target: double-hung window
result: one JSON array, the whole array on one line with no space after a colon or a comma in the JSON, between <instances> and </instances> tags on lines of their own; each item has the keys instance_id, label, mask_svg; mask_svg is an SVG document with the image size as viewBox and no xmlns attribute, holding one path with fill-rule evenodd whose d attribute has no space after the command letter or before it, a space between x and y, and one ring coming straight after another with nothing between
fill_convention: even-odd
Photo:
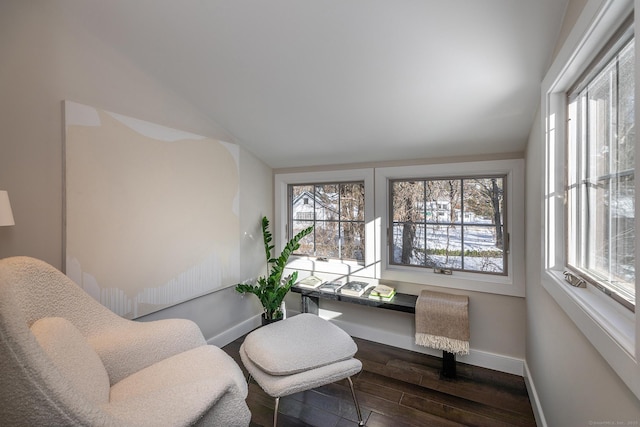
<instances>
[{"instance_id":1,"label":"double-hung window","mask_svg":"<svg viewBox=\"0 0 640 427\"><path fill-rule=\"evenodd\" d=\"M633 0L589 0L581 15L543 81L544 154L543 221L543 269L541 277L543 286L594 347L636 396L640 398L640 327L635 310L636 278L636 254L635 211L636 165L635 103L637 72L634 67L635 57Z\"/></svg>"},{"instance_id":2,"label":"double-hung window","mask_svg":"<svg viewBox=\"0 0 640 427\"><path fill-rule=\"evenodd\" d=\"M575 284L584 280L632 310L635 304L635 187L634 48L632 28L628 26L623 28L622 35L615 38L596 64L576 86L568 92L566 167L566 255L567 275Z\"/></svg>"}]
</instances>

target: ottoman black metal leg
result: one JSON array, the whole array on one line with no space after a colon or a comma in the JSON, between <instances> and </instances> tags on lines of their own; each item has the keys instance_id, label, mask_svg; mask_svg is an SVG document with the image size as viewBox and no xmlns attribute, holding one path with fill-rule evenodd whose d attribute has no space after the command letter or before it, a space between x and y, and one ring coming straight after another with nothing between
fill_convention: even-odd
<instances>
[{"instance_id":1,"label":"ottoman black metal leg","mask_svg":"<svg viewBox=\"0 0 640 427\"><path fill-rule=\"evenodd\" d=\"M360 426L364 426L364 422L362 416L358 401L357 400L353 384L351 377L347 377L350 387L356 410L358 419L358 425Z\"/></svg>"}]
</instances>

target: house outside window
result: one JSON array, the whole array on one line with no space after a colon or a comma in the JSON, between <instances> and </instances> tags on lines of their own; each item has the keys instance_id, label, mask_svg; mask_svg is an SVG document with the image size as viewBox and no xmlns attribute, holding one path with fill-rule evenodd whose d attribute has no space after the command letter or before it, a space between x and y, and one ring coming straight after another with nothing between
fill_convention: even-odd
<instances>
[{"instance_id":1,"label":"house outside window","mask_svg":"<svg viewBox=\"0 0 640 427\"><path fill-rule=\"evenodd\" d=\"M365 232L365 218L364 214L365 200L364 182L344 182L338 183L292 184L288 186L289 198L289 219L290 235L294 235L305 228L314 225L314 232L303 239L296 254L326 258L344 259L355 260L359 262L364 262Z\"/></svg>"},{"instance_id":2,"label":"house outside window","mask_svg":"<svg viewBox=\"0 0 640 427\"><path fill-rule=\"evenodd\" d=\"M275 212L274 243L277 248L283 248L290 237L305 227L314 224L314 232L303 240L300 248L290 260L287 267L291 271L307 271L326 279L340 278L352 280L369 280L378 278L379 263L375 261L378 257L376 223L374 213L374 168L358 168L339 170L291 172L276 173L274 177L275 193Z\"/></svg>"},{"instance_id":3,"label":"house outside window","mask_svg":"<svg viewBox=\"0 0 640 427\"><path fill-rule=\"evenodd\" d=\"M443 268L456 271L479 272L506 276L507 270L505 244L508 239L505 232L505 193L506 175L492 176L434 179L399 179L390 181L391 214L389 256L390 264L428 268Z\"/></svg>"},{"instance_id":4,"label":"house outside window","mask_svg":"<svg viewBox=\"0 0 640 427\"><path fill-rule=\"evenodd\" d=\"M414 285L431 285L520 297L524 297L524 161L518 157L499 160L486 160L455 163L421 164L368 168L276 173L274 178L275 190L275 226L274 238L276 247L282 248L293 234L314 223L316 234L308 236L288 265L289 270L307 271L320 277L330 279L389 281ZM415 200L424 211L423 228L428 220L436 224L427 224L445 235L448 226L450 233L450 259L457 257L467 270L455 270L449 275L439 274L431 268L417 267L417 255L426 251L416 248L413 263L405 265L394 263L390 256L392 213L391 205L392 183L422 181L425 186L429 183L442 186L450 181L461 188L461 199L452 203L450 194L443 191L429 199ZM494 220L494 211L487 206L492 203L491 197L479 197L476 206L464 195L479 194L483 184L487 189L493 189L495 179L499 221ZM452 245L466 243L466 254L454 253ZM501 248L496 247L501 231L503 242ZM478 267L483 262L492 269ZM458 243L453 242L457 232ZM482 252L482 246L491 248Z\"/></svg>"},{"instance_id":5,"label":"house outside window","mask_svg":"<svg viewBox=\"0 0 640 427\"><path fill-rule=\"evenodd\" d=\"M514 296L524 296L524 160L516 158L497 160L482 160L465 162L406 165L375 168L375 217L380 219L380 278L384 280L429 285Z\"/></svg>"}]
</instances>

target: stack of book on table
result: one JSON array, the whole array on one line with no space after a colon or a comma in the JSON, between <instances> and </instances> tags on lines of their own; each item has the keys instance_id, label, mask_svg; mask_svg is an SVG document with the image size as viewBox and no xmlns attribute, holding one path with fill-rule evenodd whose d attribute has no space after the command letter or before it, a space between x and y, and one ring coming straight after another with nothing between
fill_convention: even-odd
<instances>
[{"instance_id":1,"label":"stack of book on table","mask_svg":"<svg viewBox=\"0 0 640 427\"><path fill-rule=\"evenodd\" d=\"M318 289L321 293L322 292L333 294L337 294L339 290L344 284L343 282L339 280L334 280L336 281L332 281L326 282L319 286Z\"/></svg>"},{"instance_id":2,"label":"stack of book on table","mask_svg":"<svg viewBox=\"0 0 640 427\"><path fill-rule=\"evenodd\" d=\"M325 281L315 276L311 275L303 279L296 283L296 286L303 288L311 289L315 289L322 285Z\"/></svg>"},{"instance_id":3,"label":"stack of book on table","mask_svg":"<svg viewBox=\"0 0 640 427\"><path fill-rule=\"evenodd\" d=\"M340 288L339 293L343 295L360 297L369 289L375 285L366 282L356 281L350 281Z\"/></svg>"},{"instance_id":4,"label":"stack of book on table","mask_svg":"<svg viewBox=\"0 0 640 427\"><path fill-rule=\"evenodd\" d=\"M380 301L390 301L394 296L396 292L395 288L385 285L379 284L370 291L369 295L369 299Z\"/></svg>"}]
</instances>

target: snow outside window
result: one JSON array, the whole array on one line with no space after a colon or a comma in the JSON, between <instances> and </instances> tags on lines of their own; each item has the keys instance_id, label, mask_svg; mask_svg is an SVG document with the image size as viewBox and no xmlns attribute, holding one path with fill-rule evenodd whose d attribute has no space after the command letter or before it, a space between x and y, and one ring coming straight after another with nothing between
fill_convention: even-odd
<instances>
[{"instance_id":1,"label":"snow outside window","mask_svg":"<svg viewBox=\"0 0 640 427\"><path fill-rule=\"evenodd\" d=\"M389 264L427 268L443 268L448 270L507 275L506 248L508 237L505 231L505 195L506 175L439 179L403 179L391 180L389 186L391 203L390 228L392 234L389 247Z\"/></svg>"}]
</instances>

